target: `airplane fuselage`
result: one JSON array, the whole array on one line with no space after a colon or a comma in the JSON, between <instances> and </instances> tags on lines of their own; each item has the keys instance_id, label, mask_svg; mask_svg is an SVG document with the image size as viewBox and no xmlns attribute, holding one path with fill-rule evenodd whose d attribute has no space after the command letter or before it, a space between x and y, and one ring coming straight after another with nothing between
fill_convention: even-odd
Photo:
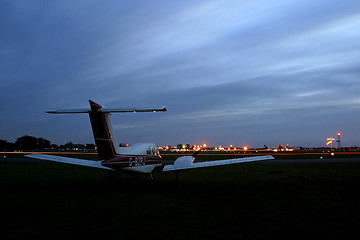
<instances>
[{"instance_id":1,"label":"airplane fuselage","mask_svg":"<svg viewBox=\"0 0 360 240\"><path fill-rule=\"evenodd\" d=\"M162 165L161 156L159 155L136 155L120 154L110 159L104 160L100 163L104 166L117 170L122 170L138 172L143 173L151 173L157 167L163 166Z\"/></svg>"}]
</instances>

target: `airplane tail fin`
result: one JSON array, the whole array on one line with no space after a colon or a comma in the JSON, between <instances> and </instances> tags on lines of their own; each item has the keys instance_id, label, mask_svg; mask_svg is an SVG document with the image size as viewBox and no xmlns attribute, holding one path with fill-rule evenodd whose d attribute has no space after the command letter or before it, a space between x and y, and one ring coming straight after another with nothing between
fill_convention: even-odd
<instances>
[{"instance_id":1,"label":"airplane tail fin","mask_svg":"<svg viewBox=\"0 0 360 240\"><path fill-rule=\"evenodd\" d=\"M94 138L97 149L99 160L103 160L113 158L117 154L119 154L119 150L115 135L112 126L110 118L111 112L105 112L99 111L102 107L102 106L90 100L91 111L88 112L89 114L91 124Z\"/></svg>"},{"instance_id":2,"label":"airplane tail fin","mask_svg":"<svg viewBox=\"0 0 360 240\"><path fill-rule=\"evenodd\" d=\"M73 109L63 110L47 111L47 113L55 114L68 113L88 113L90 118L94 138L97 149L99 160L104 160L112 158L117 154L119 154L119 146L116 140L115 134L112 127L110 116L112 112L152 112L167 111L166 107L148 108L125 108L111 109L103 108L101 105L89 100L90 105L90 109Z\"/></svg>"}]
</instances>

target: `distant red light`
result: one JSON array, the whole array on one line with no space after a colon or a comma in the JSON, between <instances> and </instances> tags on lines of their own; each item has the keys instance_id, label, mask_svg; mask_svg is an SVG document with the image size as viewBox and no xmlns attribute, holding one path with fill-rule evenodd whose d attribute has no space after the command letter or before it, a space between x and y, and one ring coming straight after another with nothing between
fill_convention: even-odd
<instances>
[{"instance_id":1,"label":"distant red light","mask_svg":"<svg viewBox=\"0 0 360 240\"><path fill-rule=\"evenodd\" d=\"M339 136L341 136L341 133L339 132L336 134Z\"/></svg>"}]
</instances>

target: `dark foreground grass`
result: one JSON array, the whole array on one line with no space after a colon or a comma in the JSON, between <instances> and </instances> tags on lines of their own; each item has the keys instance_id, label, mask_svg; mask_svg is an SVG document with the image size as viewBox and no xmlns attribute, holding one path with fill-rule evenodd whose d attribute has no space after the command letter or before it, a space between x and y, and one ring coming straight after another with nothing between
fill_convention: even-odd
<instances>
[{"instance_id":1,"label":"dark foreground grass","mask_svg":"<svg viewBox=\"0 0 360 240\"><path fill-rule=\"evenodd\" d=\"M176 187L174 174L158 174L154 183L145 175L117 175L113 181L109 183L107 171L53 163L0 163L0 198L1 214L0 239L64 239L68 238L95 239L221 239L229 238L244 239L353 239L360 234L360 189L360 163L282 164L247 164L195 170L182 173L181 186Z\"/></svg>"}]
</instances>

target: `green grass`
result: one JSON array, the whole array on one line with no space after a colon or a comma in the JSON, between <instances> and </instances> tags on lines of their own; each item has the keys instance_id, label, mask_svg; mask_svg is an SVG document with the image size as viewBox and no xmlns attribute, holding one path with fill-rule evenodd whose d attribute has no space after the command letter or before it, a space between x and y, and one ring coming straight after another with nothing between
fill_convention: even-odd
<instances>
[{"instance_id":1,"label":"green grass","mask_svg":"<svg viewBox=\"0 0 360 240\"><path fill-rule=\"evenodd\" d=\"M0 200L2 222L0 232L0 239L61 239L77 237L95 239L221 239L229 238L248 239L306 239L310 238L333 239L350 239L360 233L359 207L360 193L360 163L264 164L243 164L182 172L180 188L176 187L174 173L158 174L155 183L151 182L148 175L126 175L118 174L113 181L109 183L107 171L55 163L0 163Z\"/></svg>"}]
</instances>

